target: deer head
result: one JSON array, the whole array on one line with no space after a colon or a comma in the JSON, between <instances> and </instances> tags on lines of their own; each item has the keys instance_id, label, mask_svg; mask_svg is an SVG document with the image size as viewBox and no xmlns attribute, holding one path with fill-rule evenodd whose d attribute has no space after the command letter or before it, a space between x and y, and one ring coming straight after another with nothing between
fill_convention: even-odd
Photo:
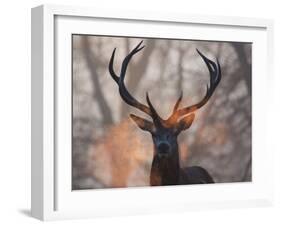
<instances>
[{"instance_id":1,"label":"deer head","mask_svg":"<svg viewBox=\"0 0 281 226\"><path fill-rule=\"evenodd\" d=\"M124 59L121 68L120 76L117 76L113 68L113 65L116 48L113 51L109 64L109 71L111 76L118 85L120 95L127 104L138 109L151 117L152 121L140 117L132 114L130 114L131 119L135 122L140 129L150 132L154 145L154 155L161 159L170 157L171 156L178 156L178 149L177 136L183 131L188 129L191 125L195 116L194 112L206 104L214 92L221 79L221 71L219 63L217 59L217 64L206 57L198 50L197 51L205 63L210 73L210 84L206 88L206 93L204 97L200 102L190 106L179 108L183 95L182 91L181 94L174 106L172 114L166 119L162 119L158 114L151 102L148 93L146 93L146 97L147 105L142 104L131 95L127 89L124 82L125 77L128 64L133 56L144 48L141 41Z\"/></svg>"}]
</instances>

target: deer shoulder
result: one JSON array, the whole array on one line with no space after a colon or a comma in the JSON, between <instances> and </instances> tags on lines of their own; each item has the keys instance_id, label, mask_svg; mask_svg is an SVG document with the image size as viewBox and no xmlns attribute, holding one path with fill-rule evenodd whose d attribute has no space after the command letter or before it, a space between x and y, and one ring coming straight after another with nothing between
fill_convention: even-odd
<instances>
[{"instance_id":1,"label":"deer shoulder","mask_svg":"<svg viewBox=\"0 0 281 226\"><path fill-rule=\"evenodd\" d=\"M191 166L193 167L188 167L181 169L180 174L180 179L179 177L180 183L181 184L201 184L210 183L214 183L214 181L208 172L203 168L199 166Z\"/></svg>"}]
</instances>

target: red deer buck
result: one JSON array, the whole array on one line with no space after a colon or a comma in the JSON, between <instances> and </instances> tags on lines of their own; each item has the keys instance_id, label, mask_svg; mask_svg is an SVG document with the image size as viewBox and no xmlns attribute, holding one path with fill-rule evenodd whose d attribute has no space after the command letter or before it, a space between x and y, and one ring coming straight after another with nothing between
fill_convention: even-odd
<instances>
[{"instance_id":1,"label":"red deer buck","mask_svg":"<svg viewBox=\"0 0 281 226\"><path fill-rule=\"evenodd\" d=\"M140 42L124 59L121 68L120 76L116 75L113 66L114 59L116 48L113 51L109 64L109 71L111 76L118 85L120 95L127 104L145 113L151 117L153 121L150 121L132 114L130 114L131 119L135 122L140 129L151 133L154 146L154 151L150 175L150 186L170 185L214 183L214 181L208 172L204 168L197 166L188 167L184 168L180 168L179 154L177 138L180 133L190 127L193 121L195 116L194 112L206 104L214 92L221 79L221 71L219 63L217 59L217 64L206 57L198 50L197 51L205 63L210 73L210 83L207 87L205 96L199 103L179 109L179 106L182 99L182 92L173 109L171 116L165 120L160 117L151 103L148 93L146 93L147 106L141 103L132 96L127 89L124 82L127 67L132 57L138 52L143 49L142 42Z\"/></svg>"}]
</instances>

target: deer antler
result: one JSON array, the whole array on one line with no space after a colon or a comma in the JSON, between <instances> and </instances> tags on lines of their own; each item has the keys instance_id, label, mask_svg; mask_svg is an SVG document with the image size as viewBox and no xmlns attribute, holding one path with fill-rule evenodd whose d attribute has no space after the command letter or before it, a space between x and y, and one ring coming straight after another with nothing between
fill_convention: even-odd
<instances>
[{"instance_id":1,"label":"deer antler","mask_svg":"<svg viewBox=\"0 0 281 226\"><path fill-rule=\"evenodd\" d=\"M198 53L202 58L206 65L209 71L210 75L210 83L207 87L205 96L199 103L186 107L178 109L183 95L182 91L174 107L172 115L166 120L163 120L158 114L154 108L151 102L147 92L146 98L148 106L141 103L132 96L127 89L124 82L125 77L128 64L133 56L145 47L140 45L144 42L142 40L124 59L122 63L121 69L120 76L117 76L113 68L113 64L116 50L116 47L113 51L110 59L109 66L109 71L112 77L119 87L119 92L123 100L129 105L136 108L145 113L149 115L153 120L156 125L160 126L164 123L172 124L177 123L178 119L186 115L195 111L205 105L213 94L215 90L221 79L221 70L219 62L215 63L202 54L198 49L196 49Z\"/></svg>"},{"instance_id":2,"label":"deer antler","mask_svg":"<svg viewBox=\"0 0 281 226\"><path fill-rule=\"evenodd\" d=\"M216 60L217 64L209 59L205 56L197 49L196 49L198 53L202 58L205 63L206 64L210 74L210 86L207 85L206 93L204 97L199 103L180 109L178 109L180 103L182 99L182 92L178 100L175 105L172 115L169 117L167 121L172 123L177 121L179 118L183 117L183 116L195 111L205 105L213 94L215 90L221 79L221 70L220 65L217 58Z\"/></svg>"},{"instance_id":3,"label":"deer antler","mask_svg":"<svg viewBox=\"0 0 281 226\"><path fill-rule=\"evenodd\" d=\"M145 46L140 46L143 42L142 40L124 59L121 68L120 76L117 76L113 68L113 65L116 48L113 51L109 64L109 71L112 77L118 85L119 87L119 92L122 98L127 104L136 108L147 114L152 117L154 122L158 123L162 122L160 117L155 110L150 101L148 94L147 95L147 102L149 106L149 107L141 103L132 96L127 89L124 82L125 77L126 73L127 67L132 57L137 53L142 50Z\"/></svg>"}]
</instances>

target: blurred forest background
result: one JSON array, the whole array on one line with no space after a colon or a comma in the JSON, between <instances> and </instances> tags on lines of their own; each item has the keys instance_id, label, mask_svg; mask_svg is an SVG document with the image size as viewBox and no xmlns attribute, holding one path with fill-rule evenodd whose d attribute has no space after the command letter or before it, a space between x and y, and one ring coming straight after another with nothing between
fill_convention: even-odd
<instances>
[{"instance_id":1,"label":"blurred forest background","mask_svg":"<svg viewBox=\"0 0 281 226\"><path fill-rule=\"evenodd\" d=\"M189 130L182 132L179 138L180 155L182 167L195 165L202 166L209 171L216 183L251 181L251 88L251 43L245 43L154 39L125 38L78 35L73 35L73 115L72 166L72 189L83 189L138 186L148 186L153 149L151 135L139 129L129 117L129 113L134 113L140 116L147 116L124 103L119 94L117 86L108 72L108 65L113 49L117 47L114 65L115 71L119 73L123 58L143 39L145 48L133 57L129 65L125 81L128 88L132 95L146 105L145 94L148 90L154 106L163 118L168 118L182 89L184 96L181 106L190 105L202 99L205 93L206 85L209 81L209 73L205 64L196 51L196 47L211 60L218 58L222 69L222 79L214 94L206 105L196 112L195 120Z\"/></svg>"}]
</instances>

